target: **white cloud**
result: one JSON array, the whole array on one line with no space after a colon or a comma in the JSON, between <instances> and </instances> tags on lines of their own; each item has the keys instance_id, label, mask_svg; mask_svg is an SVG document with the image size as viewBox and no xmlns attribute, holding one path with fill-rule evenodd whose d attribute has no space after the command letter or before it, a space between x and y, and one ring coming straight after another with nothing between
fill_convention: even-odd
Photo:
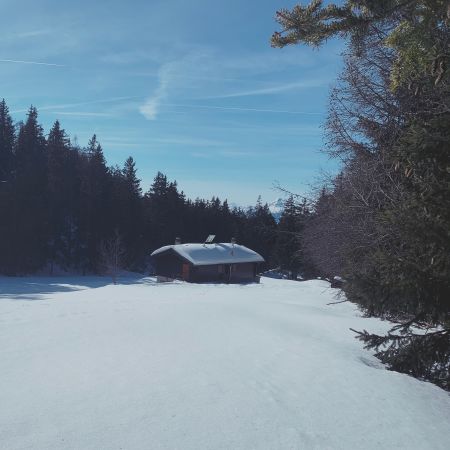
<instances>
[{"instance_id":1,"label":"white cloud","mask_svg":"<svg viewBox=\"0 0 450 450\"><path fill-rule=\"evenodd\" d=\"M169 95L169 90L173 90L177 88L187 89L192 87L192 80L197 80L197 83L200 83L199 79L202 72L201 68L208 55L207 51L194 51L187 54L183 57L179 59L164 63L160 67L158 71L158 84L153 93L138 109L148 120L155 120L159 114L160 108Z\"/></svg>"},{"instance_id":2,"label":"white cloud","mask_svg":"<svg viewBox=\"0 0 450 450\"><path fill-rule=\"evenodd\" d=\"M158 72L158 85L153 93L154 94L147 99L144 104L139 107L140 112L149 120L155 120L159 112L160 107L163 100L165 100L168 94L168 88L172 80L173 74L177 63L172 62L170 63L166 63L161 66Z\"/></svg>"},{"instance_id":3,"label":"white cloud","mask_svg":"<svg viewBox=\"0 0 450 450\"><path fill-rule=\"evenodd\" d=\"M162 107L171 107L171 113L177 112L175 108L205 108L227 111L243 111L263 113L304 114L317 115L317 113L305 111L292 111L283 108L277 109L258 107L254 108L241 105L234 107L226 105L222 106L192 105L191 100L221 99L273 95L326 86L331 82L325 74L309 71L300 79L283 82L278 75L279 83L267 83L267 75L272 72L277 72L291 64L297 64L307 66L311 63L307 61L298 63L297 58L286 54L280 55L264 52L256 58L248 55L249 62L244 57L236 58L218 54L214 49L204 47L187 51L183 56L176 58L172 53L170 62L162 62L157 74L157 84L152 93L139 108L140 113L148 120L155 120L161 112ZM155 76L150 70L147 76Z\"/></svg>"}]
</instances>

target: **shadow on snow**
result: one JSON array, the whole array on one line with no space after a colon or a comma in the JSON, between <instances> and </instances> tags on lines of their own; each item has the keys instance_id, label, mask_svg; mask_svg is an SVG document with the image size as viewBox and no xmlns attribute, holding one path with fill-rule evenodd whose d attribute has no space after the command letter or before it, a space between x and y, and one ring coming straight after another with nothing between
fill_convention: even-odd
<instances>
[{"instance_id":1,"label":"shadow on snow","mask_svg":"<svg viewBox=\"0 0 450 450\"><path fill-rule=\"evenodd\" d=\"M37 300L44 300L46 295L57 293L69 292L102 287L112 284L111 277L103 276L74 276L52 277L6 277L0 276L0 299L32 301ZM128 275L117 279L117 285L144 284L153 284L155 280L147 278L140 274Z\"/></svg>"}]
</instances>

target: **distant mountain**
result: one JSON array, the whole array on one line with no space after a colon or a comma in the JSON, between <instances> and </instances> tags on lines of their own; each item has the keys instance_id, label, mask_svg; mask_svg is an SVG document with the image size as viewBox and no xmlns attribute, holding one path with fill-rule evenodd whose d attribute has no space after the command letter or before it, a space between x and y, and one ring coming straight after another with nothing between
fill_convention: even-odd
<instances>
[{"instance_id":1,"label":"distant mountain","mask_svg":"<svg viewBox=\"0 0 450 450\"><path fill-rule=\"evenodd\" d=\"M283 211L285 202L286 200L283 198L277 198L276 200L270 203L268 203L269 208L273 216L277 222L278 222L280 218Z\"/></svg>"},{"instance_id":2,"label":"distant mountain","mask_svg":"<svg viewBox=\"0 0 450 450\"><path fill-rule=\"evenodd\" d=\"M243 206L233 202L228 202L229 207L231 210L235 208L240 208L244 210L246 210L250 207L247 206L243 207Z\"/></svg>"},{"instance_id":3,"label":"distant mountain","mask_svg":"<svg viewBox=\"0 0 450 450\"><path fill-rule=\"evenodd\" d=\"M284 208L284 204L286 200L286 199L280 197L273 201L268 203L269 209L276 221L278 222L280 218ZM235 203L231 202L230 201L229 206L232 209L236 207L241 207L244 211L248 210L251 206L240 206Z\"/></svg>"}]
</instances>

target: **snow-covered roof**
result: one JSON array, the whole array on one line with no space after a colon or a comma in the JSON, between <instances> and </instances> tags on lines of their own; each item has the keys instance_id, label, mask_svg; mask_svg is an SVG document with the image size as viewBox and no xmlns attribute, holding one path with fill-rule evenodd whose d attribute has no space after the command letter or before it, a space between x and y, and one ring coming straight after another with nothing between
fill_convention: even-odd
<instances>
[{"instance_id":1,"label":"snow-covered roof","mask_svg":"<svg viewBox=\"0 0 450 450\"><path fill-rule=\"evenodd\" d=\"M230 264L237 263L264 262L264 258L254 251L242 245L227 243L199 244L198 243L188 243L184 244L179 244L164 246L154 251L150 256L154 256L170 250L174 251L194 265Z\"/></svg>"}]
</instances>

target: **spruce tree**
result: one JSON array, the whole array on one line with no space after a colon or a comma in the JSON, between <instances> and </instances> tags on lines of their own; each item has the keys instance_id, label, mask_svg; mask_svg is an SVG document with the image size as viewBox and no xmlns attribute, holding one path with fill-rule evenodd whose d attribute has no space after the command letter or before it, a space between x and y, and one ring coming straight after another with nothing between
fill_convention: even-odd
<instances>
[{"instance_id":1,"label":"spruce tree","mask_svg":"<svg viewBox=\"0 0 450 450\"><path fill-rule=\"evenodd\" d=\"M175 217L170 213L174 205L170 203L171 196L170 192L175 187L168 181L167 176L160 172L158 172L148 192L146 193L144 201L145 209L145 230L147 238L147 244L150 249L155 249L163 245L167 245L173 242L175 237L179 235L175 229L176 224L174 223Z\"/></svg>"},{"instance_id":2,"label":"spruce tree","mask_svg":"<svg viewBox=\"0 0 450 450\"><path fill-rule=\"evenodd\" d=\"M270 268L273 261L276 237L276 232L277 224L267 204L262 202L261 196L259 196L256 205L248 210L243 240L243 243L262 255L266 262L263 266L263 268Z\"/></svg>"},{"instance_id":3,"label":"spruce tree","mask_svg":"<svg viewBox=\"0 0 450 450\"><path fill-rule=\"evenodd\" d=\"M14 182L14 204L12 210L15 226L11 238L14 251L11 264L12 272L17 273L28 273L40 267L46 262L46 255L48 231L46 219L47 215L47 182L46 145L43 130L38 121L37 109L30 107L26 122L20 126L15 150L16 162L16 170Z\"/></svg>"},{"instance_id":4,"label":"spruce tree","mask_svg":"<svg viewBox=\"0 0 450 450\"><path fill-rule=\"evenodd\" d=\"M13 162L14 156L13 152L15 135L14 125L4 98L0 103L0 182L6 182L12 178L13 170Z\"/></svg>"},{"instance_id":5,"label":"spruce tree","mask_svg":"<svg viewBox=\"0 0 450 450\"><path fill-rule=\"evenodd\" d=\"M122 171L125 178L127 184L130 190L135 196L140 197L142 194L142 189L140 185L141 180L137 178L137 171L136 171L134 159L131 156L125 161L124 166Z\"/></svg>"},{"instance_id":6,"label":"spruce tree","mask_svg":"<svg viewBox=\"0 0 450 450\"><path fill-rule=\"evenodd\" d=\"M80 244L79 253L80 263L83 273L94 272L98 269L99 261L99 249L101 241L112 231L110 216L112 208L110 190L110 179L102 148L95 134L88 142L88 147L84 150L84 158L82 163L81 194L79 208L80 226L78 231L79 235L78 239Z\"/></svg>"},{"instance_id":7,"label":"spruce tree","mask_svg":"<svg viewBox=\"0 0 450 450\"><path fill-rule=\"evenodd\" d=\"M272 46L277 47L301 43L315 47L322 45L329 39L336 36L350 38L352 44L361 54L364 50L364 39L376 28L383 33L384 44L393 50L395 57L391 73L391 85L394 90L404 84L420 82L424 74L432 75L435 84L439 83L447 72L449 54L447 36L450 18L450 8L447 0L412 0L408 1L396 0L346 0L339 4L330 3L324 6L322 0L312 0L306 5L297 5L290 9L282 9L276 12L276 19L282 28L274 33L271 40ZM385 27L382 31L380 25Z\"/></svg>"},{"instance_id":8,"label":"spruce tree","mask_svg":"<svg viewBox=\"0 0 450 450\"><path fill-rule=\"evenodd\" d=\"M122 202L121 206L116 204L117 200L112 201L114 205L113 209L119 211L120 217L118 223L123 237L124 251L124 264L127 268L135 270L139 269L143 265L145 257L145 248L143 239L144 227L144 220L142 202L142 190L140 184L140 180L137 176L137 172L133 158L129 157L125 162L121 173L123 181L123 192L120 196Z\"/></svg>"},{"instance_id":9,"label":"spruce tree","mask_svg":"<svg viewBox=\"0 0 450 450\"><path fill-rule=\"evenodd\" d=\"M349 2L324 6L320 0L314 0L308 5L277 12L277 19L283 29L272 37L273 46L301 43L317 46L334 36L350 37L345 71L340 84L332 95L330 117L328 124L330 152L341 157L345 165L340 175L333 181L330 192L316 211L308 233L314 237L314 230L322 230L322 239L314 246L314 239L309 239L309 247L322 267L331 267L327 261L340 261L346 279L345 290L348 298L360 304L366 312L401 322L386 336L378 336L365 332L357 334L369 347L379 349L377 356L391 368L430 380L446 388L450 388L450 365L449 282L450 178L449 134L450 80L449 67L450 11L446 0L422 0L402 2L398 0ZM427 333L416 333L414 326L428 330L433 326L441 327Z\"/></svg>"},{"instance_id":10,"label":"spruce tree","mask_svg":"<svg viewBox=\"0 0 450 450\"><path fill-rule=\"evenodd\" d=\"M293 195L290 195L286 201L277 228L277 236L275 246L275 258L281 270L289 272L290 278L297 279L298 274L304 277L309 277L313 271L304 251L302 240L305 223L308 219L309 215L309 211L305 199L301 204L297 204L294 199Z\"/></svg>"},{"instance_id":11,"label":"spruce tree","mask_svg":"<svg viewBox=\"0 0 450 450\"><path fill-rule=\"evenodd\" d=\"M71 185L70 181L71 171L69 160L70 142L65 132L60 126L59 121L56 121L49 133L47 141L47 165L48 219L48 258L50 266L50 273L53 273L53 269L55 262L63 268L67 269L70 264L70 252L72 241L72 234L73 218L71 213L73 197L70 191Z\"/></svg>"},{"instance_id":12,"label":"spruce tree","mask_svg":"<svg viewBox=\"0 0 450 450\"><path fill-rule=\"evenodd\" d=\"M13 199L14 167L14 153L13 153L15 137L15 132L12 120L8 108L4 99L0 103L0 218L0 272L10 273L10 254L14 251L11 245L12 241L12 235L14 228Z\"/></svg>"}]
</instances>

